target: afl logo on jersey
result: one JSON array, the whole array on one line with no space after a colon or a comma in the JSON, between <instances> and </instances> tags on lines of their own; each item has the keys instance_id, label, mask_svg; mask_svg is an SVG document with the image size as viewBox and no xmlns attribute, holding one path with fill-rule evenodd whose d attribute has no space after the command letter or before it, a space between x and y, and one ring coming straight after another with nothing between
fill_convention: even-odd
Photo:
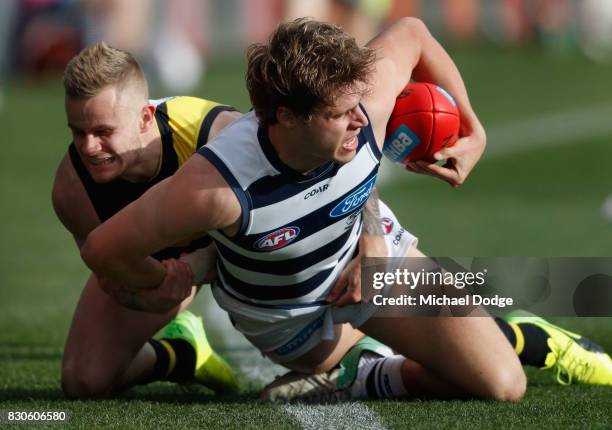
<instances>
[{"instance_id":1,"label":"afl logo on jersey","mask_svg":"<svg viewBox=\"0 0 612 430\"><path fill-rule=\"evenodd\" d=\"M385 235L387 235L392 231L394 223L392 222L394 221L387 217L382 217L381 220L383 230Z\"/></svg>"},{"instance_id":2,"label":"afl logo on jersey","mask_svg":"<svg viewBox=\"0 0 612 430\"><path fill-rule=\"evenodd\" d=\"M299 227L286 227L268 234L257 241L254 245L255 248L261 250L271 250L278 249L285 246L291 242L299 235L300 231Z\"/></svg>"},{"instance_id":3,"label":"afl logo on jersey","mask_svg":"<svg viewBox=\"0 0 612 430\"><path fill-rule=\"evenodd\" d=\"M329 215L333 218L339 217L350 213L362 207L367 200L374 186L376 179L376 175L348 196L332 209Z\"/></svg>"}]
</instances>

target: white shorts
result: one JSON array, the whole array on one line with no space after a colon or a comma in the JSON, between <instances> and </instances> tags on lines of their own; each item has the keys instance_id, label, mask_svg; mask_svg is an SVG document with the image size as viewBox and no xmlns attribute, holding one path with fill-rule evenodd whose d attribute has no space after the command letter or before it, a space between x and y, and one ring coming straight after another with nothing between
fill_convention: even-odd
<instances>
[{"instance_id":1,"label":"white shorts","mask_svg":"<svg viewBox=\"0 0 612 430\"><path fill-rule=\"evenodd\" d=\"M324 305L306 308L302 311L294 309L290 310L269 309L264 307L252 306L236 300L223 291L220 287L215 285L211 291L220 307L227 311L235 328L244 334L247 339L265 355L277 363L288 362L294 360L310 350L323 340L333 340L335 336L334 325L348 323L357 328L370 318L377 309L373 304L367 305L358 304L345 306L340 308L330 305ZM383 229L389 257L404 257L408 249L417 242L416 238L402 227L393 213L384 202L379 200ZM400 260L396 258L389 264L396 264ZM395 267L389 267L387 271L394 271Z\"/></svg>"}]
</instances>

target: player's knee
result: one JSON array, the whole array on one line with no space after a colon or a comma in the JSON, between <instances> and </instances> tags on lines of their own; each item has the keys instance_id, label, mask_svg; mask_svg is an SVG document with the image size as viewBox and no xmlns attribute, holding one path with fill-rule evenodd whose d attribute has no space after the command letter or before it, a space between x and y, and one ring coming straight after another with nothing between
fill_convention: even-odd
<instances>
[{"instance_id":1,"label":"player's knee","mask_svg":"<svg viewBox=\"0 0 612 430\"><path fill-rule=\"evenodd\" d=\"M112 381L108 378L104 378L101 374L97 374L88 369L81 367L72 365L69 362L64 364L62 369L61 382L62 390L65 396L70 399L87 399L108 397L112 391Z\"/></svg>"},{"instance_id":2,"label":"player's knee","mask_svg":"<svg viewBox=\"0 0 612 430\"><path fill-rule=\"evenodd\" d=\"M487 395L490 399L498 401L506 401L515 402L519 401L523 398L526 391L527 382L525 374L522 368L519 365L518 369L504 368L500 368L489 385Z\"/></svg>"}]
</instances>

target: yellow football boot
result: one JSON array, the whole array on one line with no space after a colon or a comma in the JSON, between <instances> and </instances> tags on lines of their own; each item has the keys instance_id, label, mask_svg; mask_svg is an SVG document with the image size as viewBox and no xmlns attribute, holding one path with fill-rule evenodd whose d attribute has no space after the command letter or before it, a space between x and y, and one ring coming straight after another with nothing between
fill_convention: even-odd
<instances>
[{"instance_id":1,"label":"yellow football boot","mask_svg":"<svg viewBox=\"0 0 612 430\"><path fill-rule=\"evenodd\" d=\"M189 343L194 349L196 353L196 361L194 373L194 382L200 383L213 390L218 393L234 393L238 391L238 383L234 372L227 362L214 351L209 344L203 327L202 318L196 316L187 310L183 310L166 326L162 334L162 338L177 339L181 339Z\"/></svg>"},{"instance_id":2,"label":"yellow football boot","mask_svg":"<svg viewBox=\"0 0 612 430\"><path fill-rule=\"evenodd\" d=\"M550 369L554 371L556 381L563 385L568 385L574 382L597 385L612 385L612 360L602 347L584 337L556 326L539 317L524 311L514 311L503 317L506 322L514 324L529 323L538 326L548 334L547 344L550 350L546 357L544 369Z\"/></svg>"}]
</instances>

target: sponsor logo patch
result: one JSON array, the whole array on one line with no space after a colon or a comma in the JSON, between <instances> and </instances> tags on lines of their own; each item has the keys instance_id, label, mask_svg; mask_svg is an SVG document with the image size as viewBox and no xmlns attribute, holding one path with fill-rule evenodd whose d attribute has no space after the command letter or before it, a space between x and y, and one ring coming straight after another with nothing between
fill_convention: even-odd
<instances>
[{"instance_id":1,"label":"sponsor logo patch","mask_svg":"<svg viewBox=\"0 0 612 430\"><path fill-rule=\"evenodd\" d=\"M383 153L386 157L395 162L400 162L403 160L419 145L420 141L416 134L408 127L404 123L396 129L391 137L385 141L383 148Z\"/></svg>"},{"instance_id":2,"label":"sponsor logo patch","mask_svg":"<svg viewBox=\"0 0 612 430\"><path fill-rule=\"evenodd\" d=\"M324 192L329 188L329 184L325 184L323 185L308 191L304 196L304 200L305 200L318 194Z\"/></svg>"},{"instance_id":3,"label":"sponsor logo patch","mask_svg":"<svg viewBox=\"0 0 612 430\"><path fill-rule=\"evenodd\" d=\"M321 317L310 323L288 342L279 348L274 351L279 355L285 355L295 350L304 344L313 334L317 330L323 325L323 317Z\"/></svg>"},{"instance_id":4,"label":"sponsor logo patch","mask_svg":"<svg viewBox=\"0 0 612 430\"><path fill-rule=\"evenodd\" d=\"M405 231L404 228L400 228L400 229L396 235L394 237L393 243L395 246L399 246L400 244L400 242Z\"/></svg>"},{"instance_id":5,"label":"sponsor logo patch","mask_svg":"<svg viewBox=\"0 0 612 430\"><path fill-rule=\"evenodd\" d=\"M359 209L365 204L374 186L377 177L376 175L348 196L332 209L329 215L334 218L346 215Z\"/></svg>"},{"instance_id":6,"label":"sponsor logo patch","mask_svg":"<svg viewBox=\"0 0 612 430\"><path fill-rule=\"evenodd\" d=\"M345 230L347 230L354 225L355 221L358 219L359 215L359 213L357 212L353 212L352 214L345 218L346 226L345 225Z\"/></svg>"},{"instance_id":7,"label":"sponsor logo patch","mask_svg":"<svg viewBox=\"0 0 612 430\"><path fill-rule=\"evenodd\" d=\"M287 245L297 238L301 230L297 227L286 227L268 234L255 242L254 247L259 250L271 250L278 249Z\"/></svg>"},{"instance_id":8,"label":"sponsor logo patch","mask_svg":"<svg viewBox=\"0 0 612 430\"><path fill-rule=\"evenodd\" d=\"M394 223L390 218L386 217L382 217L381 220L383 230L385 235L387 235L392 231Z\"/></svg>"}]
</instances>

